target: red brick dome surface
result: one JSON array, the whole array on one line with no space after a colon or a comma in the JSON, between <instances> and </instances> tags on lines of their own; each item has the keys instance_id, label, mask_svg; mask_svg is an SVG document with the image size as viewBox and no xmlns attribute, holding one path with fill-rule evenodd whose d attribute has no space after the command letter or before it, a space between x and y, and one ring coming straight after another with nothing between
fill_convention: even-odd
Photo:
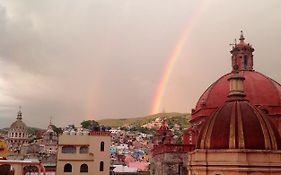
<instances>
[{"instance_id":1,"label":"red brick dome surface","mask_svg":"<svg viewBox=\"0 0 281 175\"><path fill-rule=\"evenodd\" d=\"M241 71L246 80L244 83L244 90L247 97L251 104L261 106L267 111L269 115L281 114L281 85L275 81L268 77L258 72L251 70L246 71ZM227 79L233 74L229 73L224 75L210 86L208 88L201 96L198 101L195 109L192 113L192 119L202 116L209 116L214 110L223 105L227 98L229 90L229 83Z\"/></svg>"},{"instance_id":2,"label":"red brick dome surface","mask_svg":"<svg viewBox=\"0 0 281 175\"><path fill-rule=\"evenodd\" d=\"M266 150L280 150L281 146L281 139L278 133L277 129L265 114L258 108L252 105L247 101L234 100L226 102L223 106L217 109L209 118L200 132L198 139L197 148L200 149L243 149Z\"/></svg>"}]
</instances>

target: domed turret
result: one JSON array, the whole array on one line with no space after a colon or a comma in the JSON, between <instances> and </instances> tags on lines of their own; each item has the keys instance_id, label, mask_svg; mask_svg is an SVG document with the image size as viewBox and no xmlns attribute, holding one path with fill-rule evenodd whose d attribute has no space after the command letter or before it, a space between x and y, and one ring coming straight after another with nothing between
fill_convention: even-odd
<instances>
[{"instance_id":1,"label":"domed turret","mask_svg":"<svg viewBox=\"0 0 281 175\"><path fill-rule=\"evenodd\" d=\"M228 79L230 82L230 89L227 99L221 107L217 108L205 123L199 134L196 149L192 152L189 153L188 160L189 174L203 174L207 175L222 174L236 174L234 175L251 174L257 172L261 174L281 174L281 168L280 160L281 154L281 139L275 125L270 121L268 116L258 108L250 103L245 97L243 84L244 78L242 72L241 73L236 65L233 70L233 74ZM246 77L246 82L248 81Z\"/></svg>"},{"instance_id":2,"label":"domed turret","mask_svg":"<svg viewBox=\"0 0 281 175\"><path fill-rule=\"evenodd\" d=\"M256 107L249 103L249 101L244 97L243 84L244 77L236 72L229 78L230 84L230 89L229 93L228 98L224 105L216 110L209 118L205 124L199 135L198 140L197 149L244 149L267 150L281 150L281 139L275 126L271 122L266 114Z\"/></svg>"},{"instance_id":3,"label":"domed turret","mask_svg":"<svg viewBox=\"0 0 281 175\"><path fill-rule=\"evenodd\" d=\"M244 91L252 105L258 107L269 116L277 127L280 134L281 132L281 85L277 82L263 74L253 70L253 54L254 48L249 44L245 42L245 36L241 32L240 41L237 45L235 42L231 51L232 55L232 66L238 65L238 69L239 73L243 75L247 80L244 84ZM191 122L194 132L198 133L206 119L208 117L221 106L222 106L227 99L227 96L229 92L229 85L227 80L234 74L233 68L231 72L224 75L208 87L204 93L202 94L197 103L195 109L192 110L192 118Z\"/></svg>"},{"instance_id":4,"label":"domed turret","mask_svg":"<svg viewBox=\"0 0 281 175\"><path fill-rule=\"evenodd\" d=\"M17 115L16 121L12 123L9 129L8 134L8 141L10 149L18 149L20 145L21 145L28 142L28 129L26 125L22 120L22 115L21 108L20 108Z\"/></svg>"}]
</instances>

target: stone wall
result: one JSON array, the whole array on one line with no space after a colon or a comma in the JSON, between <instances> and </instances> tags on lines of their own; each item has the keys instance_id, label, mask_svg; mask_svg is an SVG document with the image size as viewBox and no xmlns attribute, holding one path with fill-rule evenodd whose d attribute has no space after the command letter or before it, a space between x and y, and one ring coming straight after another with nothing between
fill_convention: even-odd
<instances>
[{"instance_id":1,"label":"stone wall","mask_svg":"<svg viewBox=\"0 0 281 175\"><path fill-rule=\"evenodd\" d=\"M151 161L150 169L152 175L187 175L187 167L186 169L187 161L187 153L163 153L154 156Z\"/></svg>"}]
</instances>

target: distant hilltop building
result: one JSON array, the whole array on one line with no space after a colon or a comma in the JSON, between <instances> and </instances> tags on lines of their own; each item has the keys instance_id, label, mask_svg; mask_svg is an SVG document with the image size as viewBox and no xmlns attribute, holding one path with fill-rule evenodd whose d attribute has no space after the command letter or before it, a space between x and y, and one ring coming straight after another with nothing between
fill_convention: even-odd
<instances>
[{"instance_id":1,"label":"distant hilltop building","mask_svg":"<svg viewBox=\"0 0 281 175\"><path fill-rule=\"evenodd\" d=\"M104 131L94 131L90 132L84 131L77 131L71 130L73 131L66 131L61 135L59 137L57 160L56 175L88 175L92 174L103 175L109 175L110 171L110 149L111 141L110 132Z\"/></svg>"},{"instance_id":2,"label":"distant hilltop building","mask_svg":"<svg viewBox=\"0 0 281 175\"><path fill-rule=\"evenodd\" d=\"M22 120L22 114L21 109L20 109L17 115L16 121L12 123L8 131L7 141L9 145L9 150L14 151L19 151L20 147L24 144L28 143L28 129L26 125Z\"/></svg>"},{"instance_id":3,"label":"distant hilltop building","mask_svg":"<svg viewBox=\"0 0 281 175\"><path fill-rule=\"evenodd\" d=\"M148 129L156 128L156 129L160 128L160 127L162 124L162 119L160 118L156 118L155 120L141 126L144 128L150 128Z\"/></svg>"}]
</instances>

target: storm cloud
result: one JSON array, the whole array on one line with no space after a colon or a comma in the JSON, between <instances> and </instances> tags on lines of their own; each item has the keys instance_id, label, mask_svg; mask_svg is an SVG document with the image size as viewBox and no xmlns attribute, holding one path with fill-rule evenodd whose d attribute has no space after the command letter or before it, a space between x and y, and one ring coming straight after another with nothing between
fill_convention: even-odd
<instances>
[{"instance_id":1,"label":"storm cloud","mask_svg":"<svg viewBox=\"0 0 281 175\"><path fill-rule=\"evenodd\" d=\"M254 68L281 82L280 62L281 21L280 2L276 0L268 2L242 1L227 2L219 0L211 1L179 0L175 1L161 0L150 1L146 0L137 1L127 0L118 1L114 0L91 0L79 1L71 0L25 1L17 0L13 1L3 0L0 3L0 114L1 120L0 127L6 127L15 119L18 106L22 106L24 122L31 126L46 127L48 120L52 116L54 124L61 126L72 123L78 123L85 119L93 119L142 116L149 114L155 93L163 72L164 67L180 36L187 25L191 28L188 39L171 74L163 100L161 108L167 112L190 112L202 92L214 81L222 75L230 70L230 45L239 35L240 29L244 30L246 41L252 43L255 49ZM198 15L194 22L194 14Z\"/></svg>"}]
</instances>

